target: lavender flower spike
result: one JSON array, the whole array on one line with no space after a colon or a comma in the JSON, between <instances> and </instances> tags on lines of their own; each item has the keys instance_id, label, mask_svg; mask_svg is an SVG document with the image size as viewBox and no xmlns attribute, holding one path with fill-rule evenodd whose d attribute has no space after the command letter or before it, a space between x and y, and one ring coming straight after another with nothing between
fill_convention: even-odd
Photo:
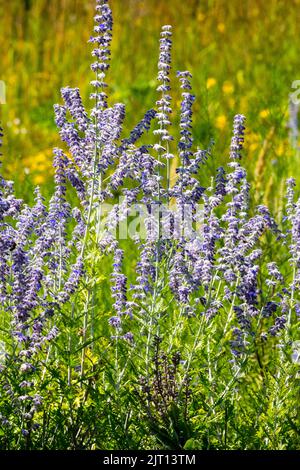
<instances>
[{"instance_id":1,"label":"lavender flower spike","mask_svg":"<svg viewBox=\"0 0 300 470\"><path fill-rule=\"evenodd\" d=\"M176 73L181 83L181 87L184 91L182 94L181 110L180 123L180 132L181 136L180 141L178 145L180 152L181 161L183 162L184 166L189 164L192 154L191 149L193 142L191 128L192 130L192 106L195 100L195 96L188 92L191 90L190 78L193 76L187 71L180 71Z\"/></svg>"},{"instance_id":2,"label":"lavender flower spike","mask_svg":"<svg viewBox=\"0 0 300 470\"><path fill-rule=\"evenodd\" d=\"M129 137L125 139L122 140L122 146L124 147L128 147L129 145L133 145L144 133L144 132L149 130L151 124L152 118L153 120L156 115L156 114L155 110L151 109L150 108L145 114L141 121L137 124L131 132Z\"/></svg>"},{"instance_id":3,"label":"lavender flower spike","mask_svg":"<svg viewBox=\"0 0 300 470\"><path fill-rule=\"evenodd\" d=\"M95 45L91 55L97 59L91 66L92 71L96 73L96 79L91 82L91 85L95 88L95 92L91 95L91 99L95 99L96 103L96 108L101 110L107 108L107 95L104 90L107 86L104 80L109 67L110 53L110 47L112 36L112 32L113 22L111 9L107 3L107 0L97 0L96 10L97 14L94 18L96 24L94 28L96 35L91 37L89 41Z\"/></svg>"},{"instance_id":4,"label":"lavender flower spike","mask_svg":"<svg viewBox=\"0 0 300 470\"><path fill-rule=\"evenodd\" d=\"M242 145L244 141L244 132L245 128L244 126L245 120L245 116L239 114L234 117L234 119L233 136L231 141L230 152L230 158L235 161L235 160L239 160L241 159L241 155L240 153L242 149Z\"/></svg>"},{"instance_id":5,"label":"lavender flower spike","mask_svg":"<svg viewBox=\"0 0 300 470\"><path fill-rule=\"evenodd\" d=\"M170 105L171 101L171 97L168 93L170 90L170 80L169 76L171 67L171 51L172 43L171 38L172 34L170 25L166 25L162 27L160 43L160 52L158 66L158 80L161 84L157 87L157 91L161 92L161 99L156 102L158 107L157 120L159 128L154 131L154 134L159 136L160 144L163 142L167 142L173 140L173 137L168 132L167 128L171 123L169 119L169 116L172 110ZM166 158L171 158L172 156L167 151L163 156Z\"/></svg>"},{"instance_id":6,"label":"lavender flower spike","mask_svg":"<svg viewBox=\"0 0 300 470\"><path fill-rule=\"evenodd\" d=\"M115 300L114 304L114 308L119 318L126 313L127 297L127 293L126 284L127 280L126 276L122 272L122 266L123 258L124 254L122 249L118 248L115 251L114 256L113 271L112 275L113 283L112 290L113 294L112 295ZM114 326L116 322L113 322ZM109 322L112 324L112 321Z\"/></svg>"}]
</instances>

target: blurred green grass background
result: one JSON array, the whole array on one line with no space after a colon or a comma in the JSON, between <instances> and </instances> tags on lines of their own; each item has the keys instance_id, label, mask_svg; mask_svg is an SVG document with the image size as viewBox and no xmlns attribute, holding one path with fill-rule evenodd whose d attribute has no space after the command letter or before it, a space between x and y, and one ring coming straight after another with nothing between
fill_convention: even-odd
<instances>
[{"instance_id":1,"label":"blurred green grass background","mask_svg":"<svg viewBox=\"0 0 300 470\"><path fill-rule=\"evenodd\" d=\"M300 49L299 44L300 0L185 0L111 0L114 17L114 32L111 68L108 79L110 87L110 104L120 101L125 103L127 111L125 129L129 130L155 102L158 47L160 28L162 24L172 24L174 29L173 62L173 75L174 135L178 132L177 128L180 92L175 76L176 70L189 69L193 74L194 92L197 96L194 118L194 133L197 146L206 147L212 138L216 143L210 170L226 162L231 134L231 125L234 114L243 112L247 118L246 153L245 165L256 188L256 201L267 203L279 213L285 176L299 176L299 162L297 153L291 147L288 136L288 100L292 82L300 78ZM5 176L15 180L17 193L29 201L33 184L40 184L46 196L52 189L52 147L61 144L53 119L53 104L61 101L59 90L63 85L78 86L81 90L84 101L88 106L89 82L93 77L89 69L91 48L87 43L93 27L94 0L0 0L0 79L6 83L6 104L0 106L0 117L5 128L3 172Z\"/></svg>"}]
</instances>

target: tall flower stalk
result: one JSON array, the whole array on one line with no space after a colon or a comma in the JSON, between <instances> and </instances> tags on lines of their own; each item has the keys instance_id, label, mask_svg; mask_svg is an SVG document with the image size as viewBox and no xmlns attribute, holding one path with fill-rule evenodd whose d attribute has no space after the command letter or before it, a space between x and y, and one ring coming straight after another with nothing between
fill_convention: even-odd
<instances>
[{"instance_id":1,"label":"tall flower stalk","mask_svg":"<svg viewBox=\"0 0 300 470\"><path fill-rule=\"evenodd\" d=\"M209 171L207 161L213 151L194 148L192 121L194 99L189 71L177 72L182 94L177 142L178 166L174 183L170 182L171 141L176 139L169 133L171 109L170 82L172 35L171 26L163 26L160 39L156 109L147 110L126 137L122 135L126 107L121 103L109 104L106 76L109 69L113 19L107 0L97 0L94 33L90 40L93 45L91 109L85 107L78 88L64 87L61 91L63 104L54 106L55 120L64 148L53 151L54 191L48 202L39 187L34 189L34 202L30 206L15 196L13 183L0 177L0 287L1 309L0 340L0 448L54 448L62 445L72 449L101 448L109 441L109 447L147 446L157 442L159 447L186 448L193 444L202 448L233 448L238 445L248 423L243 417L248 412L252 435L265 436L266 448L273 434L278 449L288 447L292 435L298 439L294 405L280 428L278 414L280 403L294 397L299 361L297 349L300 309L300 206L294 178L287 181L286 217L278 227L266 206L253 206L247 174L241 163L244 151L245 117L238 113L234 118L228 168L217 168L204 188L202 181ZM131 215L131 209L141 211L145 230L135 230L133 241L121 240L118 229ZM155 119L154 144L144 144L142 138L151 128ZM115 202L120 195L119 204L113 204L103 221L103 203ZM0 147L4 132L0 125ZM282 429L287 429L282 440L279 436ZM228 445L229 428L233 437ZM251 446L258 447L256 436Z\"/></svg>"}]
</instances>

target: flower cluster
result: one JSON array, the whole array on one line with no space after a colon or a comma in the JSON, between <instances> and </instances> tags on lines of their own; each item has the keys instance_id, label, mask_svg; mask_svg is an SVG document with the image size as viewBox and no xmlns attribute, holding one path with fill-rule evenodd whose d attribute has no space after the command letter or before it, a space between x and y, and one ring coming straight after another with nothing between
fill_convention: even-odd
<instances>
[{"instance_id":1,"label":"flower cluster","mask_svg":"<svg viewBox=\"0 0 300 470\"><path fill-rule=\"evenodd\" d=\"M54 191L49 203L45 201L39 188L35 188L35 202L31 207L15 196L12 182L0 178L0 295L6 331L12 332L5 364L1 366L1 385L9 399L21 409L22 435L26 437L36 428L35 416L44 398L35 392L36 383L47 363L51 346L60 332L58 325L62 309L72 311L71 302L81 289L87 291L84 309L84 340L90 311L89 299L97 293L97 258L114 254L111 269L111 308L108 312L112 339L125 340L134 348L136 338L127 328L127 320L142 323L141 341L145 340L148 353L153 331L158 332L163 315L175 315L174 331L179 327L182 317L194 317L209 327L215 318L224 317L224 338L228 338L234 363L252 352L255 345L281 337L284 330L288 339L293 321L298 318L300 310L300 199L296 200L294 179L288 179L286 213L281 232L266 206L251 207L247 171L241 166L246 118L238 113L234 118L228 168L219 168L207 188L202 184L201 171L212 151L193 147L192 116L195 97L192 92L190 71L177 72L182 92L178 144L178 164L175 181L170 181L170 161L173 157L169 147L174 139L169 132L171 109L170 69L171 65L171 26L162 27L158 67L159 97L155 109L148 110L127 137L121 137L126 110L121 102L109 107L106 78L109 67L113 20L107 0L97 0L92 55L96 60L90 67L97 77L91 82L93 107L87 112L78 88L63 87L61 93L64 105L54 105L55 119L65 149L54 148ZM159 337L155 335L155 380L151 383L144 379L143 388L147 400L166 419L171 405L180 393L176 377L181 355L175 354L170 362L168 356L159 354ZM136 237L136 261L114 236L118 225L138 203L143 203L146 233L143 241ZM265 236L272 237L283 249L289 251L289 267L286 279L281 272L281 267L264 253L262 247ZM113 208L102 226L102 209L107 200L114 201L117 194L123 197L122 204ZM149 131L156 118L155 144L139 144L141 137ZM129 276L123 272L126 256L132 261L132 284L129 289ZM185 383L188 398L189 383L185 375ZM4 134L0 126L0 146ZM80 371L83 376L84 353ZM10 375L8 364L14 368ZM68 197L73 191L77 197Z\"/></svg>"}]
</instances>

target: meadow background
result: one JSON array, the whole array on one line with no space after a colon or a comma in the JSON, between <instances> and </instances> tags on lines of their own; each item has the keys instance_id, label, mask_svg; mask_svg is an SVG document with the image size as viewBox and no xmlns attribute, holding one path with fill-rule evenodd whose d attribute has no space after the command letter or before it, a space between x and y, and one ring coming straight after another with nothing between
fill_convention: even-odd
<instances>
[{"instance_id":1,"label":"meadow background","mask_svg":"<svg viewBox=\"0 0 300 470\"><path fill-rule=\"evenodd\" d=\"M204 150L215 140L211 158L200 169L195 188L199 191L216 175L216 184L206 192L220 199L215 210L205 198L205 235L213 247L195 251L184 272L180 242L164 251L160 240L151 247L150 255L131 240L118 242L107 256L98 223L101 213L100 196L112 182L111 167L100 179L95 172L97 160L106 155L96 147L93 175L86 176L80 168L77 192L64 189L67 166L61 153L56 151L56 185L53 180L52 148L62 144L54 119L53 103L62 103L60 87L79 87L84 103L89 109L91 48L88 41L93 30L95 0L0 0L0 79L6 83L6 104L0 105L0 120L4 127L3 176L14 181L16 194L30 204L12 218L10 208L19 204L10 193L10 185L4 186L3 213L7 212L0 230L4 243L4 305L0 328L6 348L4 373L0 375L0 449L131 449L135 448L194 449L299 449L299 353L291 347L299 339L300 285L300 203L294 204L294 181L290 180L286 199L286 180L290 175L296 179L295 200L299 193L299 142L291 143L289 123L289 98L294 80L300 79L300 50L299 46L300 0L228 0L110 0L114 21L111 68L106 79L109 85L109 107L118 101L126 104L125 137L155 103L160 31L163 24L173 25L172 71L173 125L171 130L177 143L184 125L180 111L181 95L176 70L190 70L196 100L193 110L195 144ZM206 285L204 267L199 288L185 302L175 296L188 288L195 259L201 267L207 261L214 276ZM28 337L14 331L12 312L22 310L28 284L34 298L26 325ZM21 348L35 328L41 328L50 346L37 346L32 360L35 366L28 364ZM144 300L132 303L146 252L146 278L153 277ZM243 160L252 186L250 210L243 213L248 196L247 176L237 162L244 131L242 113L247 117ZM145 164L138 166L128 150L129 168L123 191L141 179ZM182 165L177 154L171 163L172 190L178 200L183 197L180 172L175 186L176 168ZM119 330L119 309L132 305L134 322L128 312ZM226 184L216 169L228 163L231 148ZM252 320L251 306L259 307L249 327L240 304ZM262 203L268 206L282 233L264 208L252 209ZM14 260L26 250L26 263L20 267ZM146 175L147 184L160 174L160 169ZM237 237L232 236L232 216L237 226ZM157 143L150 131L143 141ZM123 189L117 185L112 197L117 197ZM42 251L44 234L51 240ZM186 304L195 300L191 316ZM46 203L39 193L32 190L39 184ZM24 395L24 386L37 395ZM189 196L191 182L186 186L184 196ZM118 336L123 329L133 337ZM231 142L233 119L235 115L234 138ZM75 210L69 217L68 201ZM147 270L155 267L155 279ZM22 381L27 373L33 382ZM42 280L35 283L36 271ZM114 300L121 296L121 307Z\"/></svg>"},{"instance_id":2,"label":"meadow background","mask_svg":"<svg viewBox=\"0 0 300 470\"><path fill-rule=\"evenodd\" d=\"M111 103L119 101L126 103L127 114L125 128L130 129L155 102L156 94L157 47L161 25L170 23L174 26L173 72L187 68L193 72L193 87L197 98L194 108L194 131L196 143L204 149L212 138L216 143L214 153L217 158L208 164L218 166L227 159L231 123L234 113L243 113L247 116L246 156L245 165L256 188L256 202L266 202L278 215L286 176L298 176L298 156L289 143L288 114L288 99L292 82L300 78L299 25L300 17L300 0L231 0L204 1L194 0L111 0L114 17L114 34L112 46L112 64L108 79L111 90ZM0 106L0 118L5 128L3 172L5 176L16 180L16 193L30 202L33 184L41 185L46 196L52 192L52 147L61 145L53 116L53 103L61 103L60 88L67 85L80 87L84 102L88 103L90 71L90 47L87 43L92 28L94 0L0 0L0 79L5 81L7 89L6 105ZM180 89L173 90L173 99L179 111L180 95Z\"/></svg>"}]
</instances>

